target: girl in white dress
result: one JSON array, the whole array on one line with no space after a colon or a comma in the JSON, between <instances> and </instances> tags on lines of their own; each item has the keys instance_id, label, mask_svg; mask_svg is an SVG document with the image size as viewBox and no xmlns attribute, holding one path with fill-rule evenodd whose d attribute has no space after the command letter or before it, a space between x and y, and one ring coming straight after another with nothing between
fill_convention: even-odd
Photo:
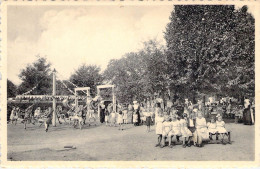
<instances>
[{"instance_id":1,"label":"girl in white dress","mask_svg":"<svg viewBox=\"0 0 260 169\"><path fill-rule=\"evenodd\" d=\"M181 129L181 133L183 140L183 148L187 147L186 146L186 138L187 140L187 144L190 148L190 142L192 135L191 131L188 129L188 121L187 114L184 113L179 122L180 124Z\"/></svg>"},{"instance_id":2,"label":"girl in white dress","mask_svg":"<svg viewBox=\"0 0 260 169\"><path fill-rule=\"evenodd\" d=\"M117 130L123 130L123 114L121 110L120 110L117 117L117 122L119 126L119 129Z\"/></svg>"},{"instance_id":3,"label":"girl in white dress","mask_svg":"<svg viewBox=\"0 0 260 169\"><path fill-rule=\"evenodd\" d=\"M155 129L157 136L158 134L158 144L156 144L156 147L160 146L161 144L162 139L163 127L164 118L162 112L159 112L158 115L155 120L156 130Z\"/></svg>"},{"instance_id":4,"label":"girl in white dress","mask_svg":"<svg viewBox=\"0 0 260 169\"><path fill-rule=\"evenodd\" d=\"M211 120L211 122L208 122L207 125L210 137L209 136L210 140L212 140L212 135L216 134L218 132L217 129L217 125L214 117L212 117Z\"/></svg>"},{"instance_id":5,"label":"girl in white dress","mask_svg":"<svg viewBox=\"0 0 260 169\"><path fill-rule=\"evenodd\" d=\"M165 146L166 138L169 137L169 146L171 149L171 135L172 125L170 121L170 117L169 116L165 116L165 121L162 123L162 127L163 131L162 129L163 144L162 143L161 148L163 148Z\"/></svg>"},{"instance_id":6,"label":"girl in white dress","mask_svg":"<svg viewBox=\"0 0 260 169\"><path fill-rule=\"evenodd\" d=\"M112 111L110 115L110 126L112 126L112 124L115 128L115 122L116 118L115 120L116 116L116 115L115 111Z\"/></svg>"},{"instance_id":7,"label":"girl in white dress","mask_svg":"<svg viewBox=\"0 0 260 169\"><path fill-rule=\"evenodd\" d=\"M171 136L171 142L169 144L172 142L174 136L178 137L176 136L181 136L181 128L179 120L177 120L177 116L176 115L172 115L172 122L171 120L172 129L169 135ZM172 145L169 146L172 147Z\"/></svg>"},{"instance_id":8,"label":"girl in white dress","mask_svg":"<svg viewBox=\"0 0 260 169\"><path fill-rule=\"evenodd\" d=\"M228 136L228 133L226 129L225 128L225 123L220 115L219 117L218 115L216 123L217 127L217 132L222 136L221 141L223 144L224 138L225 135Z\"/></svg>"}]
</instances>

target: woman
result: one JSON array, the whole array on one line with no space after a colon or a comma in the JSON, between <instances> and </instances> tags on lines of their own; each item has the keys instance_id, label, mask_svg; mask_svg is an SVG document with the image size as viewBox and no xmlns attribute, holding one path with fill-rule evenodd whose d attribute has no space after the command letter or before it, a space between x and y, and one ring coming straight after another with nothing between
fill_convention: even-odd
<instances>
[{"instance_id":1,"label":"woman","mask_svg":"<svg viewBox=\"0 0 260 169\"><path fill-rule=\"evenodd\" d=\"M133 101L134 105L133 107L135 112L136 112L137 116L138 116L138 120L137 125L139 125L141 121L140 114L140 107L137 101Z\"/></svg>"},{"instance_id":2,"label":"woman","mask_svg":"<svg viewBox=\"0 0 260 169\"><path fill-rule=\"evenodd\" d=\"M243 119L244 125L250 125L254 124L252 122L251 110L250 103L249 99L245 99L244 102L244 107L245 107L243 111Z\"/></svg>"},{"instance_id":3,"label":"woman","mask_svg":"<svg viewBox=\"0 0 260 169\"><path fill-rule=\"evenodd\" d=\"M198 111L197 116L195 123L196 130L193 135L193 139L194 143L195 146L202 147L202 141L204 140L208 140L209 138L209 133L207 128L206 119L202 116L202 112L200 111Z\"/></svg>"},{"instance_id":4,"label":"woman","mask_svg":"<svg viewBox=\"0 0 260 169\"><path fill-rule=\"evenodd\" d=\"M130 103L128 106L127 119L127 123L129 123L133 124L133 107Z\"/></svg>"},{"instance_id":5,"label":"woman","mask_svg":"<svg viewBox=\"0 0 260 169\"><path fill-rule=\"evenodd\" d=\"M100 121L102 124L105 120L105 107L106 107L103 100L102 102L101 100L100 105Z\"/></svg>"}]
</instances>

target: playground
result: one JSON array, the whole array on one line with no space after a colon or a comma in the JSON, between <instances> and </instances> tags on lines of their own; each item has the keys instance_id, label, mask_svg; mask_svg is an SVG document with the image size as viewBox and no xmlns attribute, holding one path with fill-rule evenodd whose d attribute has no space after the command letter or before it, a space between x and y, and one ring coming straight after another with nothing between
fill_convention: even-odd
<instances>
[{"instance_id":1,"label":"playground","mask_svg":"<svg viewBox=\"0 0 260 169\"><path fill-rule=\"evenodd\" d=\"M50 127L49 131L46 133L43 126L29 124L26 131L23 126L19 121L16 125L8 124L7 129L8 127L8 160L11 161L69 161L111 161L115 160L120 161L149 161L151 160L164 161L168 160L173 161L181 161L185 160L194 161L250 161L254 160L254 147L255 143L254 130L254 126L248 126L240 124L228 123L226 124L226 128L232 131L232 144L228 144L224 145L215 143L216 142L205 144L202 148L194 147L194 146L183 148L180 143L171 148L167 147L161 148L155 146L157 139L153 125L150 132L146 132L146 126L139 126L135 127L131 124L124 125L124 131L119 131L117 127L110 127L100 124L89 126L84 125L82 130L76 129L64 124L59 124L55 127ZM75 146L75 149L67 149L63 146Z\"/></svg>"}]
</instances>

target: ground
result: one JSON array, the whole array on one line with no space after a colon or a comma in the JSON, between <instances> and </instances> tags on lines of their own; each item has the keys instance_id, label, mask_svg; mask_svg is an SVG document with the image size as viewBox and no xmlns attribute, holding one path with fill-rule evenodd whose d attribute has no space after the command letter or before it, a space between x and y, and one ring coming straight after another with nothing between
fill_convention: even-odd
<instances>
[{"instance_id":1,"label":"ground","mask_svg":"<svg viewBox=\"0 0 260 169\"><path fill-rule=\"evenodd\" d=\"M117 127L107 127L104 125L92 126L90 127L84 126L83 130L75 129L71 126L64 124L58 124L57 127L50 127L49 131L46 133L43 126L35 125L29 124L27 130L24 130L22 124L12 125L8 123L8 160L20 161L50 161L54 160L75 161L94 161L98 160L107 161L147 161L152 160L165 161L163 160L180 161L186 160L193 161L202 161L206 160L219 161L253 161L255 152L254 149L255 145L254 130L254 126L247 126L240 124L229 123L225 125L227 129L232 131L232 144L228 144L224 145L220 144L206 144L201 148L195 147L193 146L184 148L180 145L177 145L172 148L167 147L161 148L155 146L157 139L153 126L151 132L146 132L146 126L141 126L135 127L129 124L125 126L125 130L119 131ZM76 149L63 149L67 145L76 146Z\"/></svg>"}]
</instances>

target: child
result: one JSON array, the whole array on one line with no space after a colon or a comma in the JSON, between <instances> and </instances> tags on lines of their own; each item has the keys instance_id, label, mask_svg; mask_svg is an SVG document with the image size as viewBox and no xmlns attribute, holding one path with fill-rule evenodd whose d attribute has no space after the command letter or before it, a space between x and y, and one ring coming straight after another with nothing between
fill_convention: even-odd
<instances>
[{"instance_id":1,"label":"child","mask_svg":"<svg viewBox=\"0 0 260 169\"><path fill-rule=\"evenodd\" d=\"M123 124L127 124L128 112L126 106L123 110Z\"/></svg>"},{"instance_id":2,"label":"child","mask_svg":"<svg viewBox=\"0 0 260 169\"><path fill-rule=\"evenodd\" d=\"M171 138L172 138L170 134L171 134L172 126L171 121L170 123L170 118L169 116L165 116L165 119L167 119L163 122L162 127L163 129L162 136L164 140L163 141L163 145L161 145L161 149L162 148L165 146L166 138L169 137L169 147L172 148L171 142L172 142Z\"/></svg>"},{"instance_id":3,"label":"child","mask_svg":"<svg viewBox=\"0 0 260 169\"><path fill-rule=\"evenodd\" d=\"M137 126L138 122L138 115L136 110L135 109L133 116L133 122L134 126Z\"/></svg>"},{"instance_id":4,"label":"child","mask_svg":"<svg viewBox=\"0 0 260 169\"><path fill-rule=\"evenodd\" d=\"M178 119L177 121L177 116L176 115L172 115L172 122L171 120L172 129L169 135L171 136L171 140L173 140L173 136L179 137L181 134L181 127L179 121ZM170 142L169 144L171 144Z\"/></svg>"},{"instance_id":5,"label":"child","mask_svg":"<svg viewBox=\"0 0 260 169\"><path fill-rule=\"evenodd\" d=\"M116 126L115 123L116 114L115 111L111 111L113 112L109 115L111 116L110 119L110 126L114 125L113 126L115 127Z\"/></svg>"},{"instance_id":6,"label":"child","mask_svg":"<svg viewBox=\"0 0 260 169\"><path fill-rule=\"evenodd\" d=\"M105 109L105 121L107 127L108 125L109 120L108 122L109 119L109 113L108 109Z\"/></svg>"},{"instance_id":7,"label":"child","mask_svg":"<svg viewBox=\"0 0 260 169\"><path fill-rule=\"evenodd\" d=\"M120 109L117 117L117 122L119 126L118 130L123 130L123 114L121 110Z\"/></svg>"},{"instance_id":8,"label":"child","mask_svg":"<svg viewBox=\"0 0 260 169\"><path fill-rule=\"evenodd\" d=\"M188 121L187 114L184 113L181 117L180 121L179 121L181 128L181 133L183 140L183 148L186 148L186 138L187 140L187 145L188 147L192 146L190 144L190 142L192 135L191 131L188 128Z\"/></svg>"},{"instance_id":9,"label":"child","mask_svg":"<svg viewBox=\"0 0 260 169\"><path fill-rule=\"evenodd\" d=\"M214 140L212 139L212 135L213 135L217 133L217 125L214 117L212 117L211 120L211 122L208 122L207 125L210 137L209 136L210 140Z\"/></svg>"},{"instance_id":10,"label":"child","mask_svg":"<svg viewBox=\"0 0 260 169\"><path fill-rule=\"evenodd\" d=\"M221 141L223 144L224 136L227 135L228 135L228 133L226 129L225 128L225 123L222 119L222 116L218 115L217 117L217 121L216 122L217 128L216 128L218 133L221 134L222 137Z\"/></svg>"},{"instance_id":11,"label":"child","mask_svg":"<svg viewBox=\"0 0 260 169\"><path fill-rule=\"evenodd\" d=\"M152 112L151 113L151 108L148 108L146 113L143 115L145 115L147 128L147 132L150 132L150 128L152 120L151 118Z\"/></svg>"},{"instance_id":12,"label":"child","mask_svg":"<svg viewBox=\"0 0 260 169\"><path fill-rule=\"evenodd\" d=\"M155 123L156 127L156 133L158 136L158 144L155 145L155 147L161 146L162 136L163 130L163 126L164 118L162 112L158 112Z\"/></svg>"}]
</instances>

